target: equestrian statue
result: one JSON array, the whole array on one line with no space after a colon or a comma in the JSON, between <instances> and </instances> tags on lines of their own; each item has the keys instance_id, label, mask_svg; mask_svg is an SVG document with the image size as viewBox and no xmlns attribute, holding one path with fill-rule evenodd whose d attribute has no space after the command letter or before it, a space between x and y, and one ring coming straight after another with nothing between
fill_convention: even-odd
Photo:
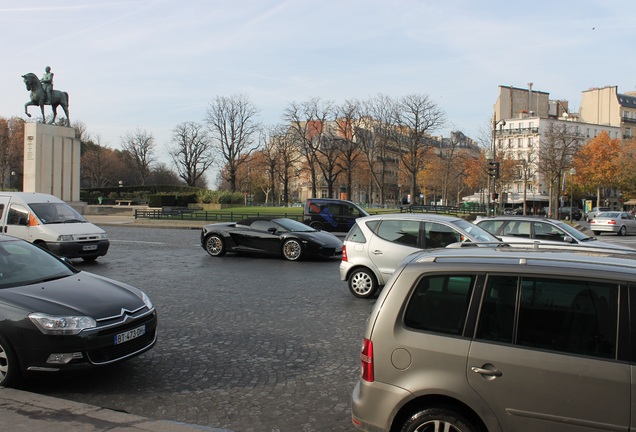
<instances>
[{"instance_id":1,"label":"equestrian statue","mask_svg":"<svg viewBox=\"0 0 636 432\"><path fill-rule=\"evenodd\" d=\"M53 116L49 123L53 124L57 115L57 107L61 105L67 118L68 125L70 126L70 119L68 111L68 104L69 98L68 93L57 90L53 90L53 74L50 70L50 67L46 67L46 71L41 80L33 73L28 73L22 76L27 90L31 92L29 101L25 103L25 114L29 117L31 117L27 110L30 105L39 106L42 114L42 122L45 122L44 105L48 105L52 106Z\"/></svg>"}]
</instances>

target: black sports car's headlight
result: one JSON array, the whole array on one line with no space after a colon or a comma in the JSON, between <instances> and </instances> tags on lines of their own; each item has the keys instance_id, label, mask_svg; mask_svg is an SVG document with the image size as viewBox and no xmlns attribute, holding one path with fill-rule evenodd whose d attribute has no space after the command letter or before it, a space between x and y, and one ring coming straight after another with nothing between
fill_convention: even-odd
<instances>
[{"instance_id":1,"label":"black sports car's headlight","mask_svg":"<svg viewBox=\"0 0 636 432\"><path fill-rule=\"evenodd\" d=\"M70 335L77 334L83 330L97 327L96 321L92 318L87 316L56 316L40 313L32 313L28 316L44 334L57 335Z\"/></svg>"}]
</instances>

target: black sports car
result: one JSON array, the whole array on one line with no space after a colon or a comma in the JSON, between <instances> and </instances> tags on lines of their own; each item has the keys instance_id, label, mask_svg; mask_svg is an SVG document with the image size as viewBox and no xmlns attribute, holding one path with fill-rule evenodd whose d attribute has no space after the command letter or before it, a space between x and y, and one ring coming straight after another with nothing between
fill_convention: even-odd
<instances>
[{"instance_id":1,"label":"black sports car","mask_svg":"<svg viewBox=\"0 0 636 432\"><path fill-rule=\"evenodd\" d=\"M153 347L156 341L157 313L152 303L143 292L129 285L76 269L66 261L41 248L26 241L11 237L0 235L0 386L14 386L19 384L22 374L28 371L41 371L52 372L89 368L114 363L142 353Z\"/></svg>"},{"instance_id":2,"label":"black sports car","mask_svg":"<svg viewBox=\"0 0 636 432\"><path fill-rule=\"evenodd\" d=\"M212 256L222 256L227 252L246 252L277 255L282 255L286 259L292 261L310 257L319 258L342 257L342 241L330 232L318 231L300 222L286 218L262 217L253 217L238 222L209 224L203 227L201 234L201 246Z\"/></svg>"}]
</instances>

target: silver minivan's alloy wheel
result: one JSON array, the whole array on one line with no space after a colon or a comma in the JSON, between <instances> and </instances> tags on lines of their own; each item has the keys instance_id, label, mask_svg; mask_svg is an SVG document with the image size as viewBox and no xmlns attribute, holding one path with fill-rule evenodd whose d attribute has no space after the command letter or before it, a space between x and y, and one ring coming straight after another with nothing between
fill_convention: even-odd
<instances>
[{"instance_id":1,"label":"silver minivan's alloy wheel","mask_svg":"<svg viewBox=\"0 0 636 432\"><path fill-rule=\"evenodd\" d=\"M285 241L282 247L282 251L285 259L292 261L299 260L302 254L302 246L298 240L294 239L290 239Z\"/></svg>"},{"instance_id":2,"label":"silver minivan's alloy wheel","mask_svg":"<svg viewBox=\"0 0 636 432\"><path fill-rule=\"evenodd\" d=\"M354 271L350 276L348 282L349 289L353 295L359 298L368 298L374 295L378 287L378 284L374 275L369 270L360 268Z\"/></svg>"},{"instance_id":3,"label":"silver minivan's alloy wheel","mask_svg":"<svg viewBox=\"0 0 636 432\"><path fill-rule=\"evenodd\" d=\"M406 421L401 429L401 432L476 432L479 430L462 416L452 410L444 408L428 408L418 412L412 416Z\"/></svg>"}]
</instances>

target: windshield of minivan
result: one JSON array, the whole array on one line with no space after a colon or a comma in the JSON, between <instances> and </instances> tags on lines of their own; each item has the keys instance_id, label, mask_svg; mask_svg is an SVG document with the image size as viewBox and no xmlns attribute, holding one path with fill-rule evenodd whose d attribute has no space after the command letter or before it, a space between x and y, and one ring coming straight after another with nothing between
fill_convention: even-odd
<instances>
[{"instance_id":1,"label":"windshield of minivan","mask_svg":"<svg viewBox=\"0 0 636 432\"><path fill-rule=\"evenodd\" d=\"M68 223L83 223L88 221L71 207L64 203L55 203L48 202L44 203L32 203L28 205L43 224Z\"/></svg>"}]
</instances>

